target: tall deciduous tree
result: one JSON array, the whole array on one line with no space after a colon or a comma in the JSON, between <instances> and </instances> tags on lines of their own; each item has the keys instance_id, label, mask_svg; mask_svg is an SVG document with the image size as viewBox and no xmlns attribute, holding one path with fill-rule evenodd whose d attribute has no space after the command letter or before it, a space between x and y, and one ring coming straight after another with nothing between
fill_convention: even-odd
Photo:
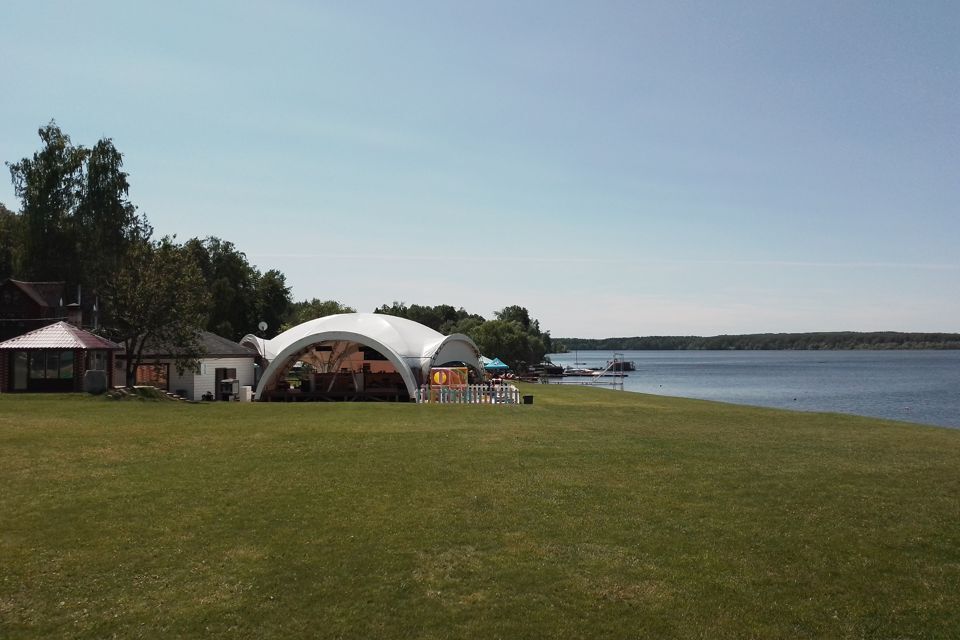
<instances>
[{"instance_id":1,"label":"tall deciduous tree","mask_svg":"<svg viewBox=\"0 0 960 640\"><path fill-rule=\"evenodd\" d=\"M200 267L208 293L207 319L207 329L232 340L237 340L249 333L259 334L258 326L261 321L268 323L268 332L275 334L290 309L290 291L286 284L284 275L275 269L263 274L248 262L246 255L237 249L233 243L216 237L208 237L202 240L195 238L188 241L183 247L193 255Z\"/></svg>"},{"instance_id":2,"label":"tall deciduous tree","mask_svg":"<svg viewBox=\"0 0 960 640\"><path fill-rule=\"evenodd\" d=\"M471 314L461 307L457 308L447 304L432 306L413 304L408 306L404 303L395 301L390 305L383 304L373 312L406 318L427 326L441 333L448 335L453 332L453 328L459 324L472 319L484 322L482 316Z\"/></svg>"},{"instance_id":3,"label":"tall deciduous tree","mask_svg":"<svg viewBox=\"0 0 960 640\"><path fill-rule=\"evenodd\" d=\"M195 257L201 269L208 293L207 328L213 332L233 340L253 331L257 324L256 282L260 275L248 262L245 254L237 249L233 243L216 237L208 237L202 240L196 239L189 240L185 246Z\"/></svg>"},{"instance_id":4,"label":"tall deciduous tree","mask_svg":"<svg viewBox=\"0 0 960 640\"><path fill-rule=\"evenodd\" d=\"M256 292L257 322L258 326L261 321L268 325L263 337L270 339L278 334L291 306L291 296L290 287L286 285L284 274L274 268L260 276L256 284ZM258 327L257 335L261 334Z\"/></svg>"},{"instance_id":5,"label":"tall deciduous tree","mask_svg":"<svg viewBox=\"0 0 960 640\"><path fill-rule=\"evenodd\" d=\"M482 324L467 332L477 345L481 352L490 357L498 357L515 371L522 372L528 367L541 362L546 352L542 339L538 336L526 330L519 322L497 319Z\"/></svg>"},{"instance_id":6,"label":"tall deciduous tree","mask_svg":"<svg viewBox=\"0 0 960 640\"><path fill-rule=\"evenodd\" d=\"M109 307L110 313L104 324L109 336L125 347L127 353L125 376L127 387L135 383L136 368L142 363L144 348L148 345L170 350L175 357L176 366L179 372L198 366L198 359L202 354L199 332L204 326L207 299L202 275L193 255L168 237L156 242L139 242L131 245L121 261L121 267L106 285L103 293Z\"/></svg>"},{"instance_id":7,"label":"tall deciduous tree","mask_svg":"<svg viewBox=\"0 0 960 640\"><path fill-rule=\"evenodd\" d=\"M15 264L22 246L21 233L21 217L0 203L0 281L15 275Z\"/></svg>"},{"instance_id":8,"label":"tall deciduous tree","mask_svg":"<svg viewBox=\"0 0 960 640\"><path fill-rule=\"evenodd\" d=\"M18 277L33 280L64 280L71 283L79 282L80 267L73 216L80 198L84 164L87 154L85 149L73 145L70 138L52 121L38 132L43 144L43 149L17 163L6 163L10 170L15 192L21 201L22 229L21 237L22 247L17 272Z\"/></svg>"},{"instance_id":9,"label":"tall deciduous tree","mask_svg":"<svg viewBox=\"0 0 960 640\"><path fill-rule=\"evenodd\" d=\"M308 301L304 300L292 304L284 328L289 328L310 320L331 315L346 313L355 313L356 309L345 305L335 300L320 300L316 297Z\"/></svg>"},{"instance_id":10,"label":"tall deciduous tree","mask_svg":"<svg viewBox=\"0 0 960 640\"><path fill-rule=\"evenodd\" d=\"M389 305L385 304L376 309L374 313L383 313L410 319L430 327L446 335L453 333L463 333L472 338L483 354L493 357L498 357L517 371L523 371L529 366L538 364L551 349L552 343L549 333L540 330L539 321L530 317L529 311L524 307L514 304L495 312L495 320L488 321L479 315L469 313L463 308L456 309L449 305L426 306L414 304L408 305L396 301Z\"/></svg>"},{"instance_id":11,"label":"tall deciduous tree","mask_svg":"<svg viewBox=\"0 0 960 640\"><path fill-rule=\"evenodd\" d=\"M152 230L144 219L137 215L135 206L128 200L129 186L126 173L122 170L123 163L122 155L114 146L111 139L102 139L87 153L81 193L73 221L82 282L95 292L102 288L105 282L118 270L122 258L132 243L150 238Z\"/></svg>"},{"instance_id":12,"label":"tall deciduous tree","mask_svg":"<svg viewBox=\"0 0 960 640\"><path fill-rule=\"evenodd\" d=\"M38 131L44 146L31 157L8 165L16 193L22 202L18 231L19 246L13 271L18 277L29 280L62 280L72 284L80 284L95 293L117 268L130 243L148 238L153 233L145 219L138 216L128 198L129 188L121 154L110 139L103 138L91 149L74 145L69 137L52 121Z\"/></svg>"},{"instance_id":13,"label":"tall deciduous tree","mask_svg":"<svg viewBox=\"0 0 960 640\"><path fill-rule=\"evenodd\" d=\"M511 305L495 312L495 317L499 320L516 322L521 325L530 337L531 351L528 355L530 364L538 364L545 354L552 351L552 340L548 331L541 331L539 321L530 317L528 310L524 307L517 305ZM543 345L544 351L538 355L540 343Z\"/></svg>"}]
</instances>

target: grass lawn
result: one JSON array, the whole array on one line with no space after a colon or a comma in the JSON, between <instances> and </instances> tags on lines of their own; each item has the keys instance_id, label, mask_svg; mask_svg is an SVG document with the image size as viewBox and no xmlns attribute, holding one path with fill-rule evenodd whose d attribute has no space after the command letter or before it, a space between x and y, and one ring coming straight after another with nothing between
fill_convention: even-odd
<instances>
[{"instance_id":1,"label":"grass lawn","mask_svg":"<svg viewBox=\"0 0 960 640\"><path fill-rule=\"evenodd\" d=\"M109 400L80 396L0 396L0 638L211 637L585 638L960 638L960 431L827 414L804 414L585 388L528 385L536 404L516 407L369 404L190 404Z\"/></svg>"}]
</instances>

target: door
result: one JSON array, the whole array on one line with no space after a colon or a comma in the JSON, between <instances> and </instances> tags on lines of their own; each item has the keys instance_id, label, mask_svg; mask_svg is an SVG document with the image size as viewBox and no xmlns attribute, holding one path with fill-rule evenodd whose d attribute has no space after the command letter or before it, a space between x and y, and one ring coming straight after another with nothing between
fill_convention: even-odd
<instances>
[{"instance_id":1,"label":"door","mask_svg":"<svg viewBox=\"0 0 960 640\"><path fill-rule=\"evenodd\" d=\"M11 354L11 369L13 373L11 381L11 390L18 391L26 391L28 383L28 354L24 351L19 351Z\"/></svg>"}]
</instances>

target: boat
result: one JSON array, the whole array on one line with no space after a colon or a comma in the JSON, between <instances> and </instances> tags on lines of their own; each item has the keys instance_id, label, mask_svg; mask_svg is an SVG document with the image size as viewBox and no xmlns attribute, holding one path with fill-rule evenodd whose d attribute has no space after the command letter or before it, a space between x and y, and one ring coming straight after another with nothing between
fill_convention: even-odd
<instances>
[{"instance_id":1,"label":"boat","mask_svg":"<svg viewBox=\"0 0 960 640\"><path fill-rule=\"evenodd\" d=\"M628 375L622 371L616 371L612 369L600 371L601 370L594 370L592 374L595 377L628 377Z\"/></svg>"},{"instance_id":2,"label":"boat","mask_svg":"<svg viewBox=\"0 0 960 640\"><path fill-rule=\"evenodd\" d=\"M543 362L538 365L531 368L531 373L535 375L560 376L564 374L564 369L561 365L557 365L549 362Z\"/></svg>"},{"instance_id":3,"label":"boat","mask_svg":"<svg viewBox=\"0 0 960 640\"><path fill-rule=\"evenodd\" d=\"M634 361L616 360L609 360L607 363L607 370L618 372L636 371L636 367Z\"/></svg>"},{"instance_id":4,"label":"boat","mask_svg":"<svg viewBox=\"0 0 960 640\"><path fill-rule=\"evenodd\" d=\"M569 367L564 368L562 375L566 377L592 377L599 374L599 370L595 369L567 366Z\"/></svg>"}]
</instances>

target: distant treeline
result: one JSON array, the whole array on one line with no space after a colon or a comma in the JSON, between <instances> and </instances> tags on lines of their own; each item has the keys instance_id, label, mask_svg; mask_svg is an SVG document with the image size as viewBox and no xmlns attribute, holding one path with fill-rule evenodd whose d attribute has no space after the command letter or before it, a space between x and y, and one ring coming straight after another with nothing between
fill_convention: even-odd
<instances>
[{"instance_id":1,"label":"distant treeline","mask_svg":"<svg viewBox=\"0 0 960 640\"><path fill-rule=\"evenodd\" d=\"M960 334L956 333L851 332L821 332L817 333L779 333L714 336L710 337L690 336L654 336L595 339L575 338L554 338L553 342L557 351L590 350L838 350L861 349L960 349Z\"/></svg>"}]
</instances>

